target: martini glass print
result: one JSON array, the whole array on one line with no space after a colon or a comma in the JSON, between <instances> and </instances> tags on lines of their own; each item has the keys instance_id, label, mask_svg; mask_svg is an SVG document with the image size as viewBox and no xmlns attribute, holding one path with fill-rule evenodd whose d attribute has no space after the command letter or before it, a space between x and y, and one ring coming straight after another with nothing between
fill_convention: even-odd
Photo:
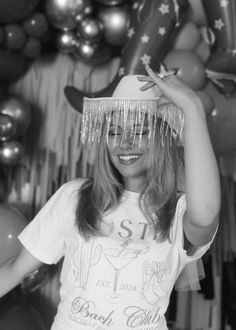
<instances>
[{"instance_id":1,"label":"martini glass print","mask_svg":"<svg viewBox=\"0 0 236 330\"><path fill-rule=\"evenodd\" d=\"M116 303L120 302L122 300L122 296L121 295L117 293L117 287L119 275L121 270L123 269L135 259L139 256L137 255L142 255L148 252L149 248L148 247L144 249L120 249L108 248L103 250L103 253L109 263L113 268L115 272L115 277L113 287L113 291L107 295L107 298L109 302Z\"/></svg>"}]
</instances>

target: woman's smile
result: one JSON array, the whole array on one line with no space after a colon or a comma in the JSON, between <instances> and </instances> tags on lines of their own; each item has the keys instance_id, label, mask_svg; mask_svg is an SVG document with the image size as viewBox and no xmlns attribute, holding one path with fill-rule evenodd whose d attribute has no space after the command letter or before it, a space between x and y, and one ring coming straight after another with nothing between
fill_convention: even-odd
<instances>
[{"instance_id":1,"label":"woman's smile","mask_svg":"<svg viewBox=\"0 0 236 330\"><path fill-rule=\"evenodd\" d=\"M131 165L135 163L136 161L142 157L142 154L133 153L131 154L118 154L117 156L119 160L119 162L123 165Z\"/></svg>"}]
</instances>

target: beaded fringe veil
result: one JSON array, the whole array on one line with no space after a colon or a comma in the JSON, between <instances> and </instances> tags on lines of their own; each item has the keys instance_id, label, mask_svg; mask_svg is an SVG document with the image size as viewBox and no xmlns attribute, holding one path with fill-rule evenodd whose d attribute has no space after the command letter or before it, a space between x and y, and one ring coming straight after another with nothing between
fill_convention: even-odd
<instances>
[{"instance_id":1,"label":"beaded fringe veil","mask_svg":"<svg viewBox=\"0 0 236 330\"><path fill-rule=\"evenodd\" d=\"M96 98L94 99L85 97L83 104L83 113L81 129L81 143L90 145L99 142L104 124L106 122L106 130L107 138L112 125L113 134L116 135L118 130L118 126L121 124L123 128L122 139L126 136L127 130L128 128L130 132L129 134L135 139L137 132L137 127L139 127L138 133L141 143L144 125L148 128L148 137L150 142L151 138L155 136L157 127L159 128L159 133L162 140L170 133L177 141L177 145L182 145L183 141L182 134L183 134L184 120L183 112L170 103L167 103L160 106L158 103L158 99L138 99L116 98ZM157 126L157 119L161 118L161 124Z\"/></svg>"}]
</instances>

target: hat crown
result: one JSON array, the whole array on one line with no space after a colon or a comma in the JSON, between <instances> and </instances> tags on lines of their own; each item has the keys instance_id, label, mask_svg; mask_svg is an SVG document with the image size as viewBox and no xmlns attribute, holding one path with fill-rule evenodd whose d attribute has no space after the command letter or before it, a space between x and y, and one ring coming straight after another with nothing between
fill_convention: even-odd
<instances>
[{"instance_id":1,"label":"hat crown","mask_svg":"<svg viewBox=\"0 0 236 330\"><path fill-rule=\"evenodd\" d=\"M115 89L112 95L113 98L137 99L155 99L159 98L158 93L158 88L155 84L155 86L144 91L140 90L142 89L140 88L146 84L146 82L139 81L138 78L142 75L127 75L122 78Z\"/></svg>"}]
</instances>

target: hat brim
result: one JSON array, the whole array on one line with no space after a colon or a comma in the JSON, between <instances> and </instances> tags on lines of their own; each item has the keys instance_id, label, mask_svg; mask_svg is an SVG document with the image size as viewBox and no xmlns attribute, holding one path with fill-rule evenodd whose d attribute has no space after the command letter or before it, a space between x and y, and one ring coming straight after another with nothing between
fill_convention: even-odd
<instances>
[{"instance_id":1,"label":"hat brim","mask_svg":"<svg viewBox=\"0 0 236 330\"><path fill-rule=\"evenodd\" d=\"M64 93L66 97L66 98L71 106L77 111L81 113L82 113L83 107L83 98L85 95L85 93L83 93L76 88L68 85L64 87Z\"/></svg>"}]
</instances>

